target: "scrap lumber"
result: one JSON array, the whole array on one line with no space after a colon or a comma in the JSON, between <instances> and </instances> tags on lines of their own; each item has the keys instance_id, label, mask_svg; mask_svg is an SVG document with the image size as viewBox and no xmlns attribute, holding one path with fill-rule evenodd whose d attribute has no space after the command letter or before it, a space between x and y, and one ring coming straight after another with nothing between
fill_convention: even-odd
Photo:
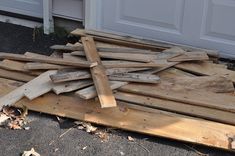
<instances>
[{"instance_id":1,"label":"scrap lumber","mask_svg":"<svg viewBox=\"0 0 235 156\"><path fill-rule=\"evenodd\" d=\"M50 80L49 75L54 73L57 71L48 71L44 73L37 77L25 84L17 88L11 92L0 98L0 108L1 108L5 105L12 105L18 101L25 96L26 96L31 99L37 98L36 97L48 92L52 89L52 84L50 84ZM49 88L51 89L48 89Z\"/></svg>"},{"instance_id":2,"label":"scrap lumber","mask_svg":"<svg viewBox=\"0 0 235 156\"><path fill-rule=\"evenodd\" d=\"M147 63L152 61L157 58L157 55L151 54L143 54L127 53L121 53L105 52L99 52L100 57L103 58L113 59L122 60L133 61L138 62L142 62ZM71 53L72 55L79 56L85 56L85 53L82 51L75 51Z\"/></svg>"},{"instance_id":3,"label":"scrap lumber","mask_svg":"<svg viewBox=\"0 0 235 156\"><path fill-rule=\"evenodd\" d=\"M159 83L160 78L158 76L150 74L133 73L121 73L119 74L114 74L109 76L109 80L121 81L130 82L135 82L150 83Z\"/></svg>"},{"instance_id":4,"label":"scrap lumber","mask_svg":"<svg viewBox=\"0 0 235 156\"><path fill-rule=\"evenodd\" d=\"M62 69L73 68L70 66L60 65L45 63L33 62L31 63L30 61L29 63L25 63L24 68L26 70L49 70L58 69Z\"/></svg>"},{"instance_id":5,"label":"scrap lumber","mask_svg":"<svg viewBox=\"0 0 235 156\"><path fill-rule=\"evenodd\" d=\"M204 52L198 51L200 52L196 51L191 51L193 52L188 52L178 56L173 57L168 59L168 61L172 62L176 62L189 61L204 61L209 60L209 59L208 55Z\"/></svg>"},{"instance_id":6,"label":"scrap lumber","mask_svg":"<svg viewBox=\"0 0 235 156\"><path fill-rule=\"evenodd\" d=\"M183 91L181 90L179 91L171 89L171 87L166 88L165 86L163 87L156 85L147 85L134 84L130 84L123 86L117 90L132 93L149 96L173 101L185 103L189 104L194 105L222 110L235 113L235 96L228 95L224 94L219 94L210 92L193 90L188 91L188 90Z\"/></svg>"},{"instance_id":7,"label":"scrap lumber","mask_svg":"<svg viewBox=\"0 0 235 156\"><path fill-rule=\"evenodd\" d=\"M26 56L18 54L13 54L5 53L1 52L0 54L0 58L5 59L9 59L21 61L28 61L28 62L32 61L46 63L56 64L63 65L69 65L83 68L87 68L92 66L95 64L92 64L86 61L81 62L77 62L69 61L63 59L57 58L45 57L47 56L42 57L38 57L32 56L34 57L28 56Z\"/></svg>"},{"instance_id":8,"label":"scrap lumber","mask_svg":"<svg viewBox=\"0 0 235 156\"><path fill-rule=\"evenodd\" d=\"M81 89L85 87L87 87L93 84L93 81L91 80L81 80L77 81L73 81L62 83L60 83L56 85L52 88L52 91L58 95L62 93L65 93L75 91L79 89Z\"/></svg>"},{"instance_id":9,"label":"scrap lumber","mask_svg":"<svg viewBox=\"0 0 235 156\"><path fill-rule=\"evenodd\" d=\"M57 73L50 76L52 81L55 83L61 82L65 82L75 80L87 79L92 77L90 73L90 72L83 70L77 70L79 69L73 70L69 69L67 70L62 70ZM114 74L125 73L137 71L141 71L149 69L147 68L111 68L106 70L106 75L110 75Z\"/></svg>"},{"instance_id":10,"label":"scrap lumber","mask_svg":"<svg viewBox=\"0 0 235 156\"><path fill-rule=\"evenodd\" d=\"M75 56L70 53L63 53L63 59L75 61L84 61L87 59L84 57Z\"/></svg>"},{"instance_id":11,"label":"scrap lumber","mask_svg":"<svg viewBox=\"0 0 235 156\"><path fill-rule=\"evenodd\" d=\"M83 70L65 70L61 71L57 73L50 76L51 80L55 83L64 82L76 80L87 79L92 77L89 71Z\"/></svg>"},{"instance_id":12,"label":"scrap lumber","mask_svg":"<svg viewBox=\"0 0 235 156\"><path fill-rule=\"evenodd\" d=\"M177 77L169 79L168 80L171 84L172 82L172 86L176 86L180 85L181 86L185 89L194 90L200 90L217 93L232 93L235 91L234 89L233 82L227 78L226 77L218 76L201 76L199 77L187 77L181 78L183 77L177 78Z\"/></svg>"},{"instance_id":13,"label":"scrap lumber","mask_svg":"<svg viewBox=\"0 0 235 156\"><path fill-rule=\"evenodd\" d=\"M50 78L50 75L54 74L58 71L56 70L50 70L42 74L36 78L29 82L24 85L28 87L25 87L24 90L24 94L27 98L31 100L36 98L50 91L51 91L54 86ZM22 87L24 87L23 85Z\"/></svg>"},{"instance_id":14,"label":"scrap lumber","mask_svg":"<svg viewBox=\"0 0 235 156\"><path fill-rule=\"evenodd\" d=\"M186 103L177 102L163 99L146 96L138 95L129 93L121 92L116 92L115 95L115 99L136 104L147 107L158 109L162 109L162 110L174 112L183 114L202 118L206 119L223 123L235 125L235 113L228 112L215 109L198 106L191 105Z\"/></svg>"},{"instance_id":15,"label":"scrap lumber","mask_svg":"<svg viewBox=\"0 0 235 156\"><path fill-rule=\"evenodd\" d=\"M185 62L180 64L179 64L175 66L176 68L189 72L199 75L210 75L208 76L215 75L224 76L233 81L234 84L235 82L235 71L230 70L223 68L219 67L221 66L216 64L204 62Z\"/></svg>"},{"instance_id":16,"label":"scrap lumber","mask_svg":"<svg viewBox=\"0 0 235 156\"><path fill-rule=\"evenodd\" d=\"M87 60L91 62L96 62L97 64L98 65L91 68L90 69L93 81L97 92L100 103L102 108L113 107L115 107L117 104L112 92L112 89L110 88L108 78L106 74L104 66L103 66L100 58L98 53L96 49L95 43L92 37L82 37L81 39L83 44Z\"/></svg>"},{"instance_id":17,"label":"scrap lumber","mask_svg":"<svg viewBox=\"0 0 235 156\"><path fill-rule=\"evenodd\" d=\"M76 92L75 91L75 95L79 96L80 98L88 100L89 99L91 99L97 97L97 94L96 89L94 85L90 86L86 88L79 90ZM109 81L109 83L111 90L114 90L128 84L127 82L115 81Z\"/></svg>"},{"instance_id":18,"label":"scrap lumber","mask_svg":"<svg viewBox=\"0 0 235 156\"><path fill-rule=\"evenodd\" d=\"M35 76L27 74L28 73L24 73L16 71L11 71L3 69L0 69L0 77L5 78L11 79L12 80L16 80L24 82L27 82L35 78Z\"/></svg>"},{"instance_id":19,"label":"scrap lumber","mask_svg":"<svg viewBox=\"0 0 235 156\"><path fill-rule=\"evenodd\" d=\"M24 68L25 63L23 62L8 60L6 59L0 62L0 68L7 70L22 72L29 73L27 72L31 72L30 71Z\"/></svg>"},{"instance_id":20,"label":"scrap lumber","mask_svg":"<svg viewBox=\"0 0 235 156\"><path fill-rule=\"evenodd\" d=\"M131 53L148 54L158 54L159 52L147 50L133 48L123 47L122 47L117 48L113 47L97 46L95 47L97 47L97 51L102 52L110 52L117 53L115 52L120 53ZM76 51L84 51L83 45L76 46L76 45L54 45L50 47L51 49L65 51L71 51L69 52ZM66 53L64 54L68 54L70 53Z\"/></svg>"},{"instance_id":21,"label":"scrap lumber","mask_svg":"<svg viewBox=\"0 0 235 156\"><path fill-rule=\"evenodd\" d=\"M76 29L70 33L73 35L80 36L93 36L96 41L106 42L107 43L120 45L124 46L129 47L144 49L152 50L154 51L165 50L176 46L181 48L185 50L186 51L203 51L207 53L210 57L218 58L219 57L219 53L218 52L214 50L210 50L206 49L198 48L190 46L183 45L166 42L149 40L143 39L134 38L129 36L121 36L119 35L102 32L92 30Z\"/></svg>"},{"instance_id":22,"label":"scrap lumber","mask_svg":"<svg viewBox=\"0 0 235 156\"><path fill-rule=\"evenodd\" d=\"M36 111L55 115L63 117L66 117L102 125L114 127L150 135L154 136L158 136L182 141L195 143L218 148L226 150L232 150L230 141L235 134L235 127L230 125L222 124L197 118L189 117L173 113L169 113L164 111L160 111L156 109L147 109L150 111L142 111L146 110L145 107L133 108L129 108L129 106L124 103L120 102L119 103L118 107L111 108L107 109L101 109L98 102L93 100L85 101L78 97L70 96L58 96L49 93L49 94L31 101L25 98L16 103L15 106L20 107L26 106L28 109ZM190 126L190 130L186 128Z\"/></svg>"}]
</instances>

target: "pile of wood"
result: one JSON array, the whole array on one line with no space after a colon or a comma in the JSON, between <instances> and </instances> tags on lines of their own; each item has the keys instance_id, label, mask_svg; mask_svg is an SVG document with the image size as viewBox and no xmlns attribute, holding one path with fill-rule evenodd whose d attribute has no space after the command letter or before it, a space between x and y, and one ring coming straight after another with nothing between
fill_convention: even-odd
<instances>
[{"instance_id":1,"label":"pile of wood","mask_svg":"<svg viewBox=\"0 0 235 156\"><path fill-rule=\"evenodd\" d=\"M211 146L228 150L235 150L235 98L234 94L235 72L227 69L226 65L218 64L218 54L214 51L149 41L91 31L79 30L75 30L71 34L81 36L81 43L62 45L55 45L50 47L56 51L50 56L41 55L29 52L27 52L23 55L16 54L0 53L0 58L3 59L0 65L0 86L1 90L0 106L7 105L13 105L17 107L21 107L25 106L32 110L76 119L138 132L142 133Z\"/></svg>"}]
</instances>

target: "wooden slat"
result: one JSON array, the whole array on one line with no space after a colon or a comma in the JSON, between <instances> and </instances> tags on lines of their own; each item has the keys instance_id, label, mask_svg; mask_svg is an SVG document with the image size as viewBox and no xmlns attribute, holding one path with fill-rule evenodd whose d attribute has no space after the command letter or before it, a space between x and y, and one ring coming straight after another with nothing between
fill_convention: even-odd
<instances>
[{"instance_id":1,"label":"wooden slat","mask_svg":"<svg viewBox=\"0 0 235 156\"><path fill-rule=\"evenodd\" d=\"M4 52L0 53L0 58L7 59L9 59L21 61L32 61L45 63L49 63L63 65L69 65L79 67L85 67L87 68L93 66L92 64L86 61L82 62L77 62L69 61L57 58L43 57L38 57L32 56L34 57L21 55L19 54L2 53Z\"/></svg>"},{"instance_id":2,"label":"wooden slat","mask_svg":"<svg viewBox=\"0 0 235 156\"><path fill-rule=\"evenodd\" d=\"M101 109L99 103L94 100L83 100L78 97L72 96L60 96L50 93L31 101L25 98L16 103L15 106L20 107L26 106L30 110L46 113L64 117L72 118L76 120L81 120L94 123L128 130L150 135L164 137L209 146L227 150L231 150L231 140L235 134L235 127L230 125L222 124L197 118L189 117L173 113L169 113L155 109L146 109L146 107L130 107L127 103L117 102L119 103L118 107L105 109ZM0 79L0 97L18 87L17 82L4 79Z\"/></svg>"},{"instance_id":3,"label":"wooden slat","mask_svg":"<svg viewBox=\"0 0 235 156\"><path fill-rule=\"evenodd\" d=\"M97 94L95 86L91 86L86 88L76 91L78 92L75 92L75 96L76 95L82 98L87 100L90 99L97 97ZM128 84L127 82L113 81L109 81L109 83L111 90L114 90Z\"/></svg>"},{"instance_id":4,"label":"wooden slat","mask_svg":"<svg viewBox=\"0 0 235 156\"><path fill-rule=\"evenodd\" d=\"M195 62L197 63L189 62L184 62L186 63L182 63L175 66L176 68L184 70L190 72L200 75L215 75L224 76L233 81L234 84L235 82L235 71L230 70L223 68L220 67L220 65L204 62Z\"/></svg>"},{"instance_id":5,"label":"wooden slat","mask_svg":"<svg viewBox=\"0 0 235 156\"><path fill-rule=\"evenodd\" d=\"M57 95L63 93L71 92L85 87L89 86L93 84L93 81L91 80L81 80L79 81L75 81L60 83L53 87L52 89Z\"/></svg>"},{"instance_id":6,"label":"wooden slat","mask_svg":"<svg viewBox=\"0 0 235 156\"><path fill-rule=\"evenodd\" d=\"M54 64L44 63L32 62L34 63L26 63L24 66L25 69L28 70L47 70L58 69L62 69L73 68L70 66L58 65Z\"/></svg>"},{"instance_id":7,"label":"wooden slat","mask_svg":"<svg viewBox=\"0 0 235 156\"><path fill-rule=\"evenodd\" d=\"M18 101L19 100L23 97L25 96L25 92L27 96L32 94L41 94L38 96L42 95L41 92L42 91L37 89L42 87L47 88L53 86L47 82L50 80L49 75L54 73L57 71L48 71L44 73L30 81L19 87L11 92L0 98L0 108L5 105L11 105ZM48 92L52 89L51 87L51 89L46 92ZM45 90L44 93L46 93ZM30 97L32 96L28 96ZM49 77L49 80L48 79Z\"/></svg>"},{"instance_id":8,"label":"wooden slat","mask_svg":"<svg viewBox=\"0 0 235 156\"><path fill-rule=\"evenodd\" d=\"M226 111L231 112L235 112L235 96L213 93L208 92L199 90L200 91L194 90L186 90L182 91L182 90L179 91L171 89L171 87L166 88L165 86L161 88L161 85L148 85L132 84L128 84L118 89L118 90L133 93L164 99L179 102L186 103L199 106L217 109Z\"/></svg>"},{"instance_id":9,"label":"wooden slat","mask_svg":"<svg viewBox=\"0 0 235 156\"><path fill-rule=\"evenodd\" d=\"M108 79L106 75L105 69L102 64L101 60L98 53L96 49L95 43L92 37L82 37L81 39L83 44L87 60L91 62L97 62L98 65L91 68L90 69L93 81L99 98L100 103L102 108L113 107L114 107L117 105L111 89L109 85L109 83Z\"/></svg>"},{"instance_id":10,"label":"wooden slat","mask_svg":"<svg viewBox=\"0 0 235 156\"><path fill-rule=\"evenodd\" d=\"M27 98L31 100L36 98L52 90L52 88L56 85L53 83L52 82L50 78L50 75L54 74L58 71L54 70L50 70L42 74L36 78L31 81L27 83L23 86L21 87L24 87L24 94Z\"/></svg>"},{"instance_id":11,"label":"wooden slat","mask_svg":"<svg viewBox=\"0 0 235 156\"><path fill-rule=\"evenodd\" d=\"M130 82L134 82L149 83L159 83L160 78L158 76L149 74L135 73L123 73L121 74L114 74L109 76L109 80L121 81Z\"/></svg>"},{"instance_id":12,"label":"wooden slat","mask_svg":"<svg viewBox=\"0 0 235 156\"><path fill-rule=\"evenodd\" d=\"M35 78L35 76L20 72L15 71L11 71L3 69L0 69L0 77L5 78L11 79L12 80L16 80L24 82L27 82Z\"/></svg>"},{"instance_id":13,"label":"wooden slat","mask_svg":"<svg viewBox=\"0 0 235 156\"><path fill-rule=\"evenodd\" d=\"M235 125L235 113L227 112L215 109L191 105L184 103L177 102L163 99L149 97L147 96L143 96L129 93L121 92L117 92L116 94L115 92L115 97L118 101L119 100L136 104L153 108L160 109L168 111L180 113L184 114L198 117L206 119L224 123Z\"/></svg>"},{"instance_id":14,"label":"wooden slat","mask_svg":"<svg viewBox=\"0 0 235 156\"><path fill-rule=\"evenodd\" d=\"M198 48L190 46L183 45L166 42L158 41L147 40L143 39L139 39L128 36L121 36L113 34L95 31L89 30L75 29L77 30L72 31L71 34L80 36L84 36L89 35L94 37L96 41L99 41L108 43L112 44L123 45L129 47L146 49L150 49L155 51L168 49L176 46L181 48L187 51L205 51L209 56L214 57L219 57L219 53L218 52L214 50L210 50L206 49Z\"/></svg>"},{"instance_id":15,"label":"wooden slat","mask_svg":"<svg viewBox=\"0 0 235 156\"><path fill-rule=\"evenodd\" d=\"M6 59L0 62L0 68L7 70L22 72L26 72L26 73L30 71L24 68L25 63L23 62L8 60Z\"/></svg>"},{"instance_id":16,"label":"wooden slat","mask_svg":"<svg viewBox=\"0 0 235 156\"><path fill-rule=\"evenodd\" d=\"M204 61L209 60L209 59L208 55L204 52L198 51L200 52L196 51L192 51L194 52L189 52L182 54L182 55L171 58L168 59L168 61L178 62L187 61Z\"/></svg>"}]
</instances>

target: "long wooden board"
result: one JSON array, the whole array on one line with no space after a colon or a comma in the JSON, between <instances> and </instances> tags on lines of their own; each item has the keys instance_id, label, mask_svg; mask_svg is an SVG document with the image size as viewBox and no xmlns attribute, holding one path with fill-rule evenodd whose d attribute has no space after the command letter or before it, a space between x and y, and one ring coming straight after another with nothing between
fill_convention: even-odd
<instances>
[{"instance_id":1,"label":"long wooden board","mask_svg":"<svg viewBox=\"0 0 235 156\"><path fill-rule=\"evenodd\" d=\"M185 62L180 64L179 64L175 66L176 68L190 72L200 75L215 75L224 76L228 78L234 82L235 84L235 71L230 70L223 68L220 67L220 65L210 63L206 62L195 62L197 63L189 62Z\"/></svg>"},{"instance_id":2,"label":"long wooden board","mask_svg":"<svg viewBox=\"0 0 235 156\"><path fill-rule=\"evenodd\" d=\"M215 109L197 106L186 104L188 103L182 103L163 99L148 97L150 96L144 96L128 93L122 92L118 92L116 93L115 94L115 98L122 101L129 102L135 104L152 108L160 109L168 111L175 112L183 114L202 118L219 122L235 125L235 113L227 112Z\"/></svg>"},{"instance_id":3,"label":"long wooden board","mask_svg":"<svg viewBox=\"0 0 235 156\"><path fill-rule=\"evenodd\" d=\"M97 64L98 65L91 68L90 69L93 81L97 92L100 103L102 108L113 107L115 107L117 104L112 92L112 89L110 88L108 78L106 74L104 66L103 66L100 58L98 52L97 52L95 43L92 37L82 37L81 39L83 44L87 60L91 62L96 62Z\"/></svg>"},{"instance_id":4,"label":"long wooden board","mask_svg":"<svg viewBox=\"0 0 235 156\"><path fill-rule=\"evenodd\" d=\"M27 82L35 78L35 76L27 74L28 73L24 73L16 71L11 71L3 69L0 69L0 77L5 78L11 79L12 80L16 80L24 82Z\"/></svg>"},{"instance_id":5,"label":"long wooden board","mask_svg":"<svg viewBox=\"0 0 235 156\"><path fill-rule=\"evenodd\" d=\"M222 124L197 118L189 117L173 113L169 113L155 109L144 109L147 107L131 107L125 103L119 102L118 107L103 109L100 108L100 104L94 100L82 100L81 98L73 96L60 96L50 93L31 101L26 98L24 98L15 104L15 106L20 107L26 106L28 109L36 111L74 119L119 128L127 130L146 134L156 136L164 137L198 144L202 144L207 146L219 148L232 151L231 144L233 140L233 136L235 135L235 127L230 125ZM19 83L15 81L8 80L0 78L0 96L2 96L18 87Z\"/></svg>"},{"instance_id":6,"label":"long wooden board","mask_svg":"<svg viewBox=\"0 0 235 156\"><path fill-rule=\"evenodd\" d=\"M86 88L79 90L76 92L75 91L75 95L76 95L82 98L82 99L86 99L86 100L95 98L96 96L97 98L97 94L96 89L94 85L90 86ZM114 90L128 84L128 82L114 81L109 81L109 83L111 90Z\"/></svg>"},{"instance_id":7,"label":"long wooden board","mask_svg":"<svg viewBox=\"0 0 235 156\"><path fill-rule=\"evenodd\" d=\"M32 56L34 57L17 54L15 54L5 53L1 52L0 54L0 58L7 59L9 59L21 61L32 61L45 63L49 63L63 65L69 65L79 67L85 67L87 68L93 66L92 64L86 61L82 62L81 61L79 62L75 62L62 59L58 58L44 57L38 57Z\"/></svg>"},{"instance_id":8,"label":"long wooden board","mask_svg":"<svg viewBox=\"0 0 235 156\"><path fill-rule=\"evenodd\" d=\"M212 93L200 90L199 91L195 90L179 90L181 91L171 89L172 87L165 88L167 87L163 86L163 88L160 84L158 85L147 85L133 84L129 84L117 89L119 90L137 94L149 96L164 99L173 101L186 103L199 106L217 109L226 111L231 112L235 112L235 96L234 96L223 94Z\"/></svg>"},{"instance_id":9,"label":"long wooden board","mask_svg":"<svg viewBox=\"0 0 235 156\"><path fill-rule=\"evenodd\" d=\"M57 85L52 88L53 92L57 94L58 95L62 93L72 92L73 91L89 86L93 84L92 80L78 80L80 81L75 81L67 82L56 84Z\"/></svg>"}]
</instances>

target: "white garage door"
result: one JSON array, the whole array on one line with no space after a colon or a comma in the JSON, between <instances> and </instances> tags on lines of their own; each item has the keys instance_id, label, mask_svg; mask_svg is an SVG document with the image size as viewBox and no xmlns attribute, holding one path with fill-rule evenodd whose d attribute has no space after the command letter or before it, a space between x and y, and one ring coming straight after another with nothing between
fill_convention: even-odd
<instances>
[{"instance_id":1,"label":"white garage door","mask_svg":"<svg viewBox=\"0 0 235 156\"><path fill-rule=\"evenodd\" d=\"M43 17L43 0L0 0L0 10L16 13L29 16L41 18Z\"/></svg>"},{"instance_id":2,"label":"white garage door","mask_svg":"<svg viewBox=\"0 0 235 156\"><path fill-rule=\"evenodd\" d=\"M135 35L150 39L162 40L206 48L215 49L222 51L223 56L235 58L235 0L99 0L96 5L97 6L96 11L98 19L94 28L106 31L110 31Z\"/></svg>"}]
</instances>

